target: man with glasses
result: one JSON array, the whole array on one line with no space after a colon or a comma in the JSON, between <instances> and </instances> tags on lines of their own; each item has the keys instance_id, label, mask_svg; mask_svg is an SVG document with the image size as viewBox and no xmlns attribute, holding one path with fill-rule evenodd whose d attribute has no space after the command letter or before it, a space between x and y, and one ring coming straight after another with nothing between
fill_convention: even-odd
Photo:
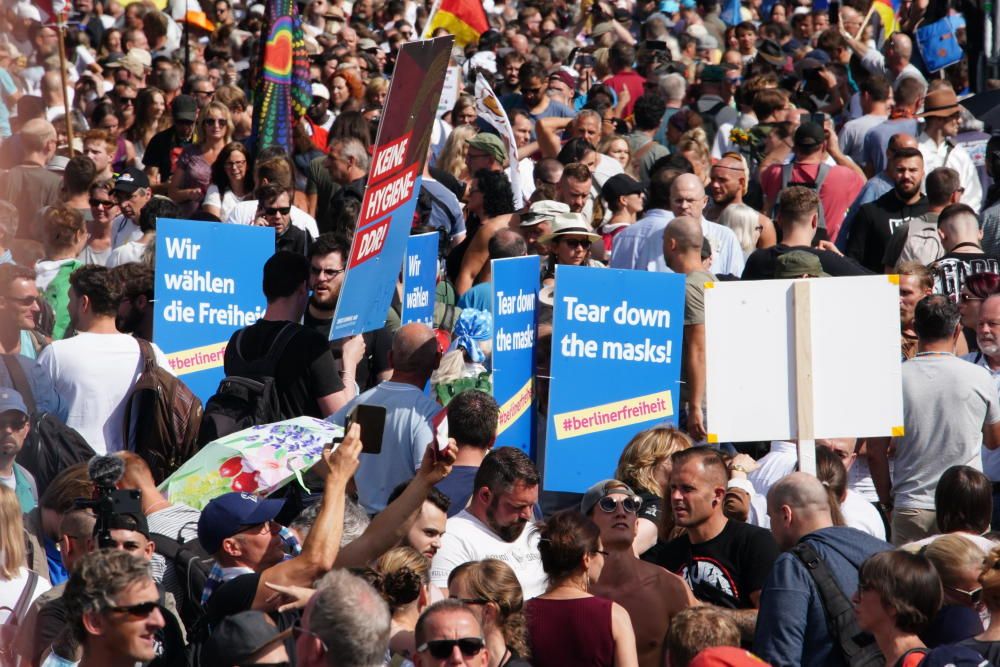
<instances>
[{"instance_id":1,"label":"man with glasses","mask_svg":"<svg viewBox=\"0 0 1000 667\"><path fill-rule=\"evenodd\" d=\"M664 665L666 637L675 615L697 602L682 578L657 566L638 559L633 546L637 533L637 520L643 501L628 485L616 480L604 480L588 488L581 502L580 511L594 522L600 530L600 541L607 553L599 581L590 588L592 593L618 603L629 612L635 634L640 666L649 667Z\"/></svg>"},{"instance_id":2,"label":"man with glasses","mask_svg":"<svg viewBox=\"0 0 1000 667\"><path fill-rule=\"evenodd\" d=\"M16 390L4 387L0 389L0 483L14 491L23 512L28 513L37 505L38 497L37 485L31 473L15 461L31 428L27 409L21 396Z\"/></svg>"},{"instance_id":3,"label":"man with glasses","mask_svg":"<svg viewBox=\"0 0 1000 667\"><path fill-rule=\"evenodd\" d=\"M464 665L468 667L486 667L489 663L489 653L485 643L482 627L473 612L462 601L447 599L433 604L422 613L415 627L415 640L417 651L412 660L417 667L437 667L447 665Z\"/></svg>"},{"instance_id":4,"label":"man with glasses","mask_svg":"<svg viewBox=\"0 0 1000 667\"><path fill-rule=\"evenodd\" d=\"M380 594L368 582L344 569L330 571L318 582L317 589L304 609L301 622L292 628L296 639L296 655L298 667L332 667L343 664L374 666L384 664L390 636L391 618L388 606Z\"/></svg>"},{"instance_id":5,"label":"man with glasses","mask_svg":"<svg viewBox=\"0 0 1000 667\"><path fill-rule=\"evenodd\" d=\"M516 108L521 108L528 112L534 121L548 117L571 118L575 115L570 107L547 96L547 83L548 79L544 67L536 62L527 62L520 67L518 75L520 93L502 97L501 102L505 109L509 112Z\"/></svg>"},{"instance_id":6,"label":"man with glasses","mask_svg":"<svg viewBox=\"0 0 1000 667\"><path fill-rule=\"evenodd\" d=\"M203 109L212 99L215 92L215 88L207 76L199 76L193 76L188 79L188 89L191 95L195 100L199 110Z\"/></svg>"},{"instance_id":7,"label":"man with glasses","mask_svg":"<svg viewBox=\"0 0 1000 667\"><path fill-rule=\"evenodd\" d=\"M140 240L144 234L139 225L139 220L142 210L153 196L149 180L144 172L134 167L130 167L116 179L111 195L118 203L121 212L119 216L112 221L112 249L117 248L131 242Z\"/></svg>"},{"instance_id":8,"label":"man with glasses","mask_svg":"<svg viewBox=\"0 0 1000 667\"><path fill-rule=\"evenodd\" d=\"M839 648L839 638L831 635L828 614L814 576L798 553L807 548L821 562L845 597L850 598L858 587L857 575L859 567L870 555L892 549L891 545L853 528L833 525L827 490L815 476L796 471L774 485L767 496L767 509L775 542L784 553L777 557L760 594L760 602L753 648L755 654L774 665L802 665L808 667L847 664Z\"/></svg>"},{"instance_id":9,"label":"man with glasses","mask_svg":"<svg viewBox=\"0 0 1000 667\"><path fill-rule=\"evenodd\" d=\"M167 186L178 158L184 147L192 142L198 110L198 104L194 98L188 95L178 95L171 104L172 126L154 135L146 149L143 158L146 173L157 194L166 194Z\"/></svg>"},{"instance_id":10,"label":"man with glasses","mask_svg":"<svg viewBox=\"0 0 1000 667\"><path fill-rule=\"evenodd\" d=\"M979 350L961 357L989 371L1000 396L1000 297L992 295L984 300L980 307L978 324L976 328L976 339ZM983 471L993 483L993 517L990 525L1000 525L1000 452L984 449L982 453L983 457Z\"/></svg>"},{"instance_id":11,"label":"man with glasses","mask_svg":"<svg viewBox=\"0 0 1000 667\"><path fill-rule=\"evenodd\" d=\"M285 186L279 183L266 183L259 186L255 191L254 195L257 201L257 209L254 221L254 225L272 227L275 231L275 251L287 251L296 253L304 256L308 254L310 238L307 232L291 224L291 194Z\"/></svg>"}]
</instances>

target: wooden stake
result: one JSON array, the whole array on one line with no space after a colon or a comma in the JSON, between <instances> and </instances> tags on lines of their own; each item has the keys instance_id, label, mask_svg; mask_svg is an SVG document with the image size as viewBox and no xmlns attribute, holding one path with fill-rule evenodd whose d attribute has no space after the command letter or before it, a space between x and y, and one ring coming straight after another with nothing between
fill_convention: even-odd
<instances>
[{"instance_id":1,"label":"wooden stake","mask_svg":"<svg viewBox=\"0 0 1000 667\"><path fill-rule=\"evenodd\" d=\"M811 336L811 281L806 279L796 281L793 285L793 297L795 352L797 439L797 446L800 471L815 475L816 471L814 432L812 355Z\"/></svg>"},{"instance_id":2,"label":"wooden stake","mask_svg":"<svg viewBox=\"0 0 1000 667\"><path fill-rule=\"evenodd\" d=\"M58 36L58 52L60 64L60 77L64 101L64 107L66 112L64 116L65 121L68 149L68 158L74 158L72 115L72 108L69 102L69 97L67 91L67 76L66 72L67 64L64 39L64 25L62 20L62 16L57 16L55 25Z\"/></svg>"},{"instance_id":3,"label":"wooden stake","mask_svg":"<svg viewBox=\"0 0 1000 667\"><path fill-rule=\"evenodd\" d=\"M875 10L875 2L872 2L866 15L859 29L858 33L854 36L855 41L859 41L861 37L866 26Z\"/></svg>"}]
</instances>

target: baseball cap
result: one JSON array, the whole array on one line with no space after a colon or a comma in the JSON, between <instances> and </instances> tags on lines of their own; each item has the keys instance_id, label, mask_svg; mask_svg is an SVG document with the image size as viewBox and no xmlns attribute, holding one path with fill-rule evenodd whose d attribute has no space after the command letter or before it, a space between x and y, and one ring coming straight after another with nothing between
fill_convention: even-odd
<instances>
[{"instance_id":1,"label":"baseball cap","mask_svg":"<svg viewBox=\"0 0 1000 667\"><path fill-rule=\"evenodd\" d=\"M502 163L507 159L507 152L503 142L497 135L490 132L482 132L467 140L469 146L490 154L497 162Z\"/></svg>"},{"instance_id":2,"label":"baseball cap","mask_svg":"<svg viewBox=\"0 0 1000 667\"><path fill-rule=\"evenodd\" d=\"M601 189L601 196L608 202L613 202L622 196L641 193L644 191L641 183L630 176L626 174L617 174L607 179Z\"/></svg>"},{"instance_id":3,"label":"baseball cap","mask_svg":"<svg viewBox=\"0 0 1000 667\"><path fill-rule=\"evenodd\" d=\"M520 227L526 227L533 226L547 220L552 222L558 214L571 212L569 206L563 203L552 200L540 200L531 204L528 212L521 216Z\"/></svg>"},{"instance_id":4,"label":"baseball cap","mask_svg":"<svg viewBox=\"0 0 1000 667\"><path fill-rule=\"evenodd\" d=\"M150 539L151 534L146 517L141 511L134 513L115 513L109 516L108 530L127 530L137 532ZM97 528L95 525L94 535L97 536Z\"/></svg>"},{"instance_id":5,"label":"baseball cap","mask_svg":"<svg viewBox=\"0 0 1000 667\"><path fill-rule=\"evenodd\" d=\"M725 70L722 66L714 65L711 65L704 67L701 73L701 82L723 82L725 78Z\"/></svg>"},{"instance_id":6,"label":"baseball cap","mask_svg":"<svg viewBox=\"0 0 1000 667\"><path fill-rule=\"evenodd\" d=\"M8 388L2 388L0 391L0 413L11 411L18 411L27 415L28 411L21 395L18 391Z\"/></svg>"},{"instance_id":7,"label":"baseball cap","mask_svg":"<svg viewBox=\"0 0 1000 667\"><path fill-rule=\"evenodd\" d=\"M804 122L795 131L793 139L794 146L807 148L821 145L826 139L825 129L820 124L812 122Z\"/></svg>"},{"instance_id":8,"label":"baseball cap","mask_svg":"<svg viewBox=\"0 0 1000 667\"><path fill-rule=\"evenodd\" d=\"M264 612L251 610L226 616L214 627L211 635L202 649L202 661L206 664L245 664L255 654L289 636L292 631L291 626L283 631L279 630Z\"/></svg>"},{"instance_id":9,"label":"baseball cap","mask_svg":"<svg viewBox=\"0 0 1000 667\"><path fill-rule=\"evenodd\" d=\"M576 78L564 69L559 69L549 75L549 79L557 79L562 82L571 89L576 89Z\"/></svg>"},{"instance_id":10,"label":"baseball cap","mask_svg":"<svg viewBox=\"0 0 1000 667\"><path fill-rule=\"evenodd\" d=\"M125 55L118 63L120 67L127 69L133 74L140 77L144 74L146 69L151 68L152 64L151 57L148 51L132 48Z\"/></svg>"},{"instance_id":11,"label":"baseball cap","mask_svg":"<svg viewBox=\"0 0 1000 667\"><path fill-rule=\"evenodd\" d=\"M192 96L186 95L178 95L173 101L171 107L171 113L173 118L177 120L194 122L197 117L197 102Z\"/></svg>"},{"instance_id":12,"label":"baseball cap","mask_svg":"<svg viewBox=\"0 0 1000 667\"><path fill-rule=\"evenodd\" d=\"M327 87L321 83L315 82L311 84L311 89L313 98L319 98L327 100L331 99L330 98L330 93Z\"/></svg>"},{"instance_id":13,"label":"baseball cap","mask_svg":"<svg viewBox=\"0 0 1000 667\"><path fill-rule=\"evenodd\" d=\"M358 41L358 47L357 47L359 51L365 51L378 49L378 45L373 39L369 38L363 38Z\"/></svg>"},{"instance_id":14,"label":"baseball cap","mask_svg":"<svg viewBox=\"0 0 1000 667\"><path fill-rule=\"evenodd\" d=\"M595 25L592 29L590 34L591 38L596 38L600 36L614 31L614 25L610 22L603 22Z\"/></svg>"},{"instance_id":15,"label":"baseball cap","mask_svg":"<svg viewBox=\"0 0 1000 667\"><path fill-rule=\"evenodd\" d=\"M812 277L826 277L830 275L825 273L818 257L810 252L798 250L785 253L776 259L774 274L774 279L788 279L799 278L805 275Z\"/></svg>"},{"instance_id":16,"label":"baseball cap","mask_svg":"<svg viewBox=\"0 0 1000 667\"><path fill-rule=\"evenodd\" d=\"M599 482L587 489L581 501L580 511L585 515L589 514L591 510L595 507L600 500L612 494L624 494L630 496L638 496L627 484L610 478Z\"/></svg>"},{"instance_id":17,"label":"baseball cap","mask_svg":"<svg viewBox=\"0 0 1000 667\"><path fill-rule=\"evenodd\" d=\"M697 48L700 50L712 50L718 48L718 42L716 38L709 34L705 34L697 37Z\"/></svg>"},{"instance_id":18,"label":"baseball cap","mask_svg":"<svg viewBox=\"0 0 1000 667\"><path fill-rule=\"evenodd\" d=\"M144 172L134 167L129 167L116 179L113 190L119 192L126 194L131 194L141 188L148 188L150 185L148 178Z\"/></svg>"},{"instance_id":19,"label":"baseball cap","mask_svg":"<svg viewBox=\"0 0 1000 667\"><path fill-rule=\"evenodd\" d=\"M746 650L738 647L728 646L716 646L700 651L689 663L689 667L763 667L770 664Z\"/></svg>"},{"instance_id":20,"label":"baseball cap","mask_svg":"<svg viewBox=\"0 0 1000 667\"><path fill-rule=\"evenodd\" d=\"M217 497L210 501L203 510L198 522L198 538L207 553L214 554L221 548L223 541L248 527L265 523L274 519L283 507L285 500L271 499L262 499L251 493L239 492L230 492Z\"/></svg>"}]
</instances>

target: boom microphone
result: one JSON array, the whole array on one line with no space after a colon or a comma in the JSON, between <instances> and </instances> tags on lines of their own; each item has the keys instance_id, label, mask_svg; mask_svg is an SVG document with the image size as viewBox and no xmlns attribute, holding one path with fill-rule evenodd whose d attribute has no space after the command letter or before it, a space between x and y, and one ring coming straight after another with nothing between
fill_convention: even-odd
<instances>
[{"instance_id":1,"label":"boom microphone","mask_svg":"<svg viewBox=\"0 0 1000 667\"><path fill-rule=\"evenodd\" d=\"M93 483L98 486L114 488L117 483L122 479L125 471L125 467L123 461L118 457L106 455L99 455L93 457L88 464L88 474Z\"/></svg>"}]
</instances>

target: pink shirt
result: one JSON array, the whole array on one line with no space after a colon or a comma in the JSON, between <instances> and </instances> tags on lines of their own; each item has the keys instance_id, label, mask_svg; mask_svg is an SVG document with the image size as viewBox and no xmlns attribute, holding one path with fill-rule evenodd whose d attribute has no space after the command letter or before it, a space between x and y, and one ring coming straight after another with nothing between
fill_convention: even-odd
<instances>
[{"instance_id":1,"label":"pink shirt","mask_svg":"<svg viewBox=\"0 0 1000 667\"><path fill-rule=\"evenodd\" d=\"M835 240L847 211L865 184L865 180L850 168L836 165L831 167L820 189L819 195L824 213L827 236L830 240ZM768 201L775 202L781 183L782 165L771 165L762 172L760 178L761 186ZM819 164L804 164L794 163L790 183L809 183L814 182L819 168ZM771 211L764 211L765 215L771 216Z\"/></svg>"}]
</instances>

